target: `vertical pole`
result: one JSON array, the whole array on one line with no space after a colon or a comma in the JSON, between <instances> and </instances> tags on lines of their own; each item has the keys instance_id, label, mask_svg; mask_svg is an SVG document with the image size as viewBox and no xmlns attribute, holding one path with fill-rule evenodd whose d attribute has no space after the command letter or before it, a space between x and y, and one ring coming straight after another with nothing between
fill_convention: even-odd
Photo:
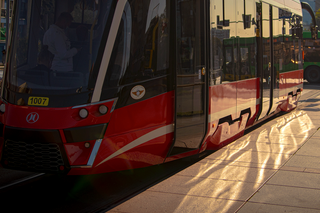
<instances>
[{"instance_id":1,"label":"vertical pole","mask_svg":"<svg viewBox=\"0 0 320 213\"><path fill-rule=\"evenodd\" d=\"M9 30L10 22L9 24L10 18L9 14L10 10L10 1L12 0L6 0L6 44L5 46L7 50L8 39L9 31Z\"/></svg>"},{"instance_id":2,"label":"vertical pole","mask_svg":"<svg viewBox=\"0 0 320 213\"><path fill-rule=\"evenodd\" d=\"M225 19L225 0L223 0L223 26L226 26Z\"/></svg>"},{"instance_id":3,"label":"vertical pole","mask_svg":"<svg viewBox=\"0 0 320 213\"><path fill-rule=\"evenodd\" d=\"M243 15L244 29L248 28L245 26L247 26L246 19L246 0L244 0L244 15Z\"/></svg>"}]
</instances>

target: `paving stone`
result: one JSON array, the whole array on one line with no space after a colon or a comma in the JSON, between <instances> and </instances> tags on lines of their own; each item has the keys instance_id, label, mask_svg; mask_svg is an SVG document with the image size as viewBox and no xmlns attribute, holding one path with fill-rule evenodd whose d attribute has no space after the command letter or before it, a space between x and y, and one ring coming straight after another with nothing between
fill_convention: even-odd
<instances>
[{"instance_id":1,"label":"paving stone","mask_svg":"<svg viewBox=\"0 0 320 213\"><path fill-rule=\"evenodd\" d=\"M286 164L286 166L296 166L313 169L320 169L320 158L318 157L310 156L300 155L296 155L295 157L289 160Z\"/></svg>"},{"instance_id":2,"label":"paving stone","mask_svg":"<svg viewBox=\"0 0 320 213\"><path fill-rule=\"evenodd\" d=\"M287 186L301 187L308 188L319 189L320 191L320 174L314 173L295 172L293 171L283 171L279 170L267 183L267 185L269 184ZM320 202L320 197L319 200Z\"/></svg>"},{"instance_id":3,"label":"paving stone","mask_svg":"<svg viewBox=\"0 0 320 213\"><path fill-rule=\"evenodd\" d=\"M296 207L302 208L315 209L320 210L320 190L303 188L295 187L281 186L269 185L265 185L248 201L251 202L269 204L274 205L278 205Z\"/></svg>"},{"instance_id":4,"label":"paving stone","mask_svg":"<svg viewBox=\"0 0 320 213\"><path fill-rule=\"evenodd\" d=\"M291 155L287 154L273 153L262 152L258 152L250 150L232 150L228 149L230 150L224 150L215 155L215 153L209 156L204 159L204 162L210 162L210 160L220 160L229 161L229 164L233 164L235 162L239 162L252 163L268 165L273 165L273 168L277 168L288 160Z\"/></svg>"},{"instance_id":5,"label":"paving stone","mask_svg":"<svg viewBox=\"0 0 320 213\"><path fill-rule=\"evenodd\" d=\"M200 196L193 196L177 194L169 194L147 191L137 196L132 198L125 203L116 207L108 212L112 212L131 213L133 212L138 213L162 213L166 212L171 213L171 212L182 213L193 213L197 212L210 213L220 212L233 213L241 206L242 202L232 200L220 199L213 199L208 197Z\"/></svg>"},{"instance_id":6,"label":"paving stone","mask_svg":"<svg viewBox=\"0 0 320 213\"><path fill-rule=\"evenodd\" d=\"M188 195L193 196L201 196L215 198L236 200L240 201L244 201L256 191L261 184L259 183L249 183L240 181L218 180L207 178L190 177L182 176L176 176L167 179L165 182L162 182L148 189L149 191L158 192L178 194Z\"/></svg>"},{"instance_id":7,"label":"paving stone","mask_svg":"<svg viewBox=\"0 0 320 213\"><path fill-rule=\"evenodd\" d=\"M320 140L315 142L314 139L312 141L308 141L308 143L307 143L300 148L298 153L296 154L299 155L303 155L316 157L320 157Z\"/></svg>"},{"instance_id":8,"label":"paving stone","mask_svg":"<svg viewBox=\"0 0 320 213\"><path fill-rule=\"evenodd\" d=\"M239 181L255 183L262 183L266 181L268 177L270 177L276 170L272 169L268 169L256 168L242 166L236 165L237 166L229 165L222 165L212 164L211 166L203 164L194 164L194 165L178 173L177 175L192 177L211 178L211 179L224 180Z\"/></svg>"},{"instance_id":9,"label":"paving stone","mask_svg":"<svg viewBox=\"0 0 320 213\"><path fill-rule=\"evenodd\" d=\"M275 205L266 204L258 203L247 203L236 213L282 213L286 212L295 213L320 213L320 210L311 209L305 208L291 207L287 206Z\"/></svg>"}]
</instances>

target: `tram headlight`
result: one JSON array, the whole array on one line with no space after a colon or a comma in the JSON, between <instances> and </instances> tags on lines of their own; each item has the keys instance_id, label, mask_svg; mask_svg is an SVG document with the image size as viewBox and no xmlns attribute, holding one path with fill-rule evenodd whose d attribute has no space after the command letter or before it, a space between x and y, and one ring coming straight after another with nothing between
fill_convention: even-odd
<instances>
[{"instance_id":1,"label":"tram headlight","mask_svg":"<svg viewBox=\"0 0 320 213\"><path fill-rule=\"evenodd\" d=\"M5 111L5 104L2 103L0 106L0 112L4 113Z\"/></svg>"},{"instance_id":2,"label":"tram headlight","mask_svg":"<svg viewBox=\"0 0 320 213\"><path fill-rule=\"evenodd\" d=\"M108 111L108 107L107 107L104 105L100 105L99 108L99 113L103 115L105 115Z\"/></svg>"},{"instance_id":3,"label":"tram headlight","mask_svg":"<svg viewBox=\"0 0 320 213\"><path fill-rule=\"evenodd\" d=\"M89 113L88 114L88 110L83 108L84 109L80 109L79 114L80 117L84 119L85 118L87 117Z\"/></svg>"}]
</instances>

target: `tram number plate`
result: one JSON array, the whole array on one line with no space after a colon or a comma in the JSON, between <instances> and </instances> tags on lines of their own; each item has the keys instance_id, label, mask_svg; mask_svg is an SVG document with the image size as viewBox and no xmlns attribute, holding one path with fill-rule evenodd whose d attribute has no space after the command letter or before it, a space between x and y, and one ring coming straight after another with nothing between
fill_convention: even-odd
<instances>
[{"instance_id":1,"label":"tram number plate","mask_svg":"<svg viewBox=\"0 0 320 213\"><path fill-rule=\"evenodd\" d=\"M28 105L43 106L48 106L49 100L49 98L45 97L31 97L33 96L29 97L28 101Z\"/></svg>"}]
</instances>

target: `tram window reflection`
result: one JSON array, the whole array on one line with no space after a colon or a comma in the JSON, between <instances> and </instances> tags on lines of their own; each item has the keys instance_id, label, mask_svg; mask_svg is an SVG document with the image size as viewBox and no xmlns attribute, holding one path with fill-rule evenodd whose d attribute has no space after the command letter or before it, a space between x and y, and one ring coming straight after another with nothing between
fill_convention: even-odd
<instances>
[{"instance_id":1,"label":"tram window reflection","mask_svg":"<svg viewBox=\"0 0 320 213\"><path fill-rule=\"evenodd\" d=\"M131 32L127 32L128 28L124 28L123 32L129 36L132 41L128 43L129 47L128 56L131 59L126 63L127 67L124 72L124 75L120 77L120 85L124 85L129 83L143 81L167 75L169 70L169 18L166 9L166 2L164 1L160 2L152 0L148 3L136 1L132 6L131 10L132 14L128 21L132 22Z\"/></svg>"},{"instance_id":2,"label":"tram window reflection","mask_svg":"<svg viewBox=\"0 0 320 213\"><path fill-rule=\"evenodd\" d=\"M215 85L225 83L253 78L257 76L256 69L256 35L255 28L251 26L257 23L254 21L256 17L256 7L255 2L251 0L243 1L232 1L230 5L228 1L227 12L223 10L223 2L218 2L212 0L210 10L211 35L210 40L211 45L210 74L210 85ZM225 26L221 23L223 23L222 17L225 17ZM248 23L244 25L243 21L244 17Z\"/></svg>"}]
</instances>

